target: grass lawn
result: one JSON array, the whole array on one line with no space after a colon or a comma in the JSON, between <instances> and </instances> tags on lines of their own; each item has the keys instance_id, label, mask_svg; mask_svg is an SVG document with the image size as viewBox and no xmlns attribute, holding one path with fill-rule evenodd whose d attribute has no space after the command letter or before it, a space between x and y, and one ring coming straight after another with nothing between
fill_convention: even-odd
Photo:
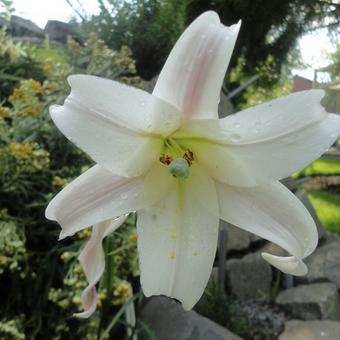
<instances>
[{"instance_id":1,"label":"grass lawn","mask_svg":"<svg viewBox=\"0 0 340 340\"><path fill-rule=\"evenodd\" d=\"M327 175L340 175L340 160L331 158L320 158L307 167L293 174L292 177L295 178L306 176Z\"/></svg>"},{"instance_id":2,"label":"grass lawn","mask_svg":"<svg viewBox=\"0 0 340 340\"><path fill-rule=\"evenodd\" d=\"M312 204L314 207L321 222L326 230L340 234L340 194L336 194L323 191L309 191L308 194Z\"/></svg>"}]
</instances>

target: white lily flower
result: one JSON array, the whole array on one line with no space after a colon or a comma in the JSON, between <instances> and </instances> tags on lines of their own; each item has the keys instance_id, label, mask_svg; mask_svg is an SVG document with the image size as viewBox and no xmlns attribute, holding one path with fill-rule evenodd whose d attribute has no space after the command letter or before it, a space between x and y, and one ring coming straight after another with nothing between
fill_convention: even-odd
<instances>
[{"instance_id":1,"label":"white lily flower","mask_svg":"<svg viewBox=\"0 0 340 340\"><path fill-rule=\"evenodd\" d=\"M326 113L320 103L324 92L316 90L297 93L250 108L219 120L217 109L222 84L241 23L228 27L222 25L217 14L211 11L203 14L188 27L171 51L152 94L113 81L85 75L70 76L71 93L62 106L53 106L50 111L52 119L65 136L91 156L97 164L72 182L51 201L46 211L47 218L58 221L62 227L61 238L69 236L83 228L136 211L142 289L146 296L161 294L180 300L185 309L191 309L200 298L208 281L215 255L217 245L219 218L229 222L277 244L292 254L285 258L263 253L263 258L284 272L301 276L308 271L302 260L314 250L317 244L317 231L313 219L300 201L278 181L315 160L337 139L340 129L340 117ZM113 228L99 224L80 257L89 282L88 293L83 294L84 316L89 316L95 309L95 285L104 268L101 245L104 236L123 222L123 218L115 221Z\"/></svg>"}]
</instances>

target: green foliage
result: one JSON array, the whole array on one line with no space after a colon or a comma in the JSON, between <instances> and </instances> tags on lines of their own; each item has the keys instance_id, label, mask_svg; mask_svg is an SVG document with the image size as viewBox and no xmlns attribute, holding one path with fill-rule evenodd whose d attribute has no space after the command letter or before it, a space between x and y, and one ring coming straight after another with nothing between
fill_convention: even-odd
<instances>
[{"instance_id":1,"label":"green foliage","mask_svg":"<svg viewBox=\"0 0 340 340\"><path fill-rule=\"evenodd\" d=\"M83 16L89 30L98 32L101 38L111 47L117 49L124 45L130 47L133 52L133 56L137 63L137 69L144 78L149 79L159 72L172 46L184 27L206 10L216 10L224 24L230 25L242 18L242 28L238 39L231 66L235 66L239 57L243 55L246 61L243 72L248 78L254 75L254 70L265 63L270 55L275 62L272 66L272 72L266 74L267 88L273 83L272 75L280 74L282 65L292 61L290 54L294 48L298 38L305 32L321 27L327 27L334 30L338 28L340 13L340 6L336 0L327 0L323 1L315 0L291 0L287 1L275 0L261 0L257 1L247 0L197 0L193 1L185 0L135 0L131 1L123 0L97 0L100 7L100 14L87 19ZM293 59L296 60L296 54Z\"/></svg>"},{"instance_id":2,"label":"green foliage","mask_svg":"<svg viewBox=\"0 0 340 340\"><path fill-rule=\"evenodd\" d=\"M308 195L314 207L321 222L326 230L340 234L340 195L323 191L309 191Z\"/></svg>"},{"instance_id":3,"label":"green foliage","mask_svg":"<svg viewBox=\"0 0 340 340\"><path fill-rule=\"evenodd\" d=\"M331 60L330 65L322 69L326 72L330 75L332 83L333 82L340 82L340 47L339 44L333 54L332 52L329 57L330 57Z\"/></svg>"},{"instance_id":4,"label":"green foliage","mask_svg":"<svg viewBox=\"0 0 340 340\"><path fill-rule=\"evenodd\" d=\"M231 297L226 295L224 291L220 286L215 280L210 280L202 298L196 309L200 314L214 321L224 327L237 334L245 333L249 326L246 318L242 313L236 300Z\"/></svg>"},{"instance_id":5,"label":"green foliage","mask_svg":"<svg viewBox=\"0 0 340 340\"><path fill-rule=\"evenodd\" d=\"M27 52L39 68L43 81L29 78L6 84L7 96L0 107L0 224L1 231L0 244L0 298L2 307L0 311L0 339L84 339L93 340L104 331L121 306L130 298L135 279L138 274L134 215L130 217L123 228L114 236L106 238L105 242L109 270L100 284L98 292L99 297L98 310L92 318L84 322L72 317L75 312L81 311L80 294L87 284L77 258L82 247L90 235L90 230L86 229L69 240L58 243L57 238L60 228L57 224L46 220L43 212L51 198L69 182L91 166L91 162L84 153L76 148L56 129L48 114L48 109L51 104L60 103L68 92L66 77L72 72L94 72L99 75L103 73L126 83L140 83L140 78L136 76L133 61L129 55L129 49L123 48L119 51L112 51L100 41L95 41L92 35L84 46L77 46L77 52L48 45L23 47L12 43L9 38L3 35L3 49ZM7 68L15 67L17 60L10 58L10 52L0 54L0 64L8 62ZM110 60L104 67L98 57L103 50ZM83 57L82 64L78 59L74 61L75 56Z\"/></svg>"},{"instance_id":6,"label":"green foliage","mask_svg":"<svg viewBox=\"0 0 340 340\"><path fill-rule=\"evenodd\" d=\"M22 316L12 320L8 320L4 319L5 320L0 321L0 333L1 339L6 340L24 340L26 339L25 335L23 331L24 327L23 326L23 320Z\"/></svg>"},{"instance_id":7,"label":"green foliage","mask_svg":"<svg viewBox=\"0 0 340 340\"><path fill-rule=\"evenodd\" d=\"M21 79L33 78L40 81L45 79L40 65L27 54L20 43L14 43L7 35L4 31L0 29L0 101L4 100L11 94L11 89L19 83Z\"/></svg>"},{"instance_id":8,"label":"green foliage","mask_svg":"<svg viewBox=\"0 0 340 340\"><path fill-rule=\"evenodd\" d=\"M340 162L338 159L326 158L320 158L305 168L295 173L294 173L292 177L295 178L306 176L332 175L340 175Z\"/></svg>"},{"instance_id":9,"label":"green foliage","mask_svg":"<svg viewBox=\"0 0 340 340\"><path fill-rule=\"evenodd\" d=\"M99 39L96 33L91 32L83 46L70 37L68 41L69 55L69 61L73 68L72 72L77 73L81 71L88 74L99 75L109 78L115 79L119 78L127 84L137 87L142 87L143 84L140 77L135 76L136 72L135 61L131 58L132 52L128 47L123 46L117 51L110 49L103 40Z\"/></svg>"},{"instance_id":10,"label":"green foliage","mask_svg":"<svg viewBox=\"0 0 340 340\"><path fill-rule=\"evenodd\" d=\"M248 107L262 103L291 93L292 87L292 80L289 79L287 69L283 68L280 74L275 73L275 61L272 56L268 56L267 60L263 63L257 66L254 71L254 75L260 77L256 81L246 88L242 95L233 99L235 105L237 105L239 109L244 109ZM240 84L245 83L248 79L248 75L244 72L246 63L244 56L241 56L238 60L237 65L227 74L227 82L231 88L234 84ZM272 84L268 88L268 80Z\"/></svg>"},{"instance_id":11,"label":"green foliage","mask_svg":"<svg viewBox=\"0 0 340 340\"><path fill-rule=\"evenodd\" d=\"M221 18L222 22L229 25L235 23L240 19L242 20L242 27L239 35L232 65L233 67L238 59L242 54L246 61L244 71L250 78L254 73L254 69L266 62L268 56L272 56L275 61L273 72L280 75L282 65L288 61L289 53L296 45L297 38L307 31L316 29L318 27L327 27L336 31L339 25L340 9L340 3L336 0L290 0L286 1L276 0L197 0L190 1L187 10L189 21L193 20L197 16L204 11L210 9L217 11Z\"/></svg>"},{"instance_id":12,"label":"green foliage","mask_svg":"<svg viewBox=\"0 0 340 340\"><path fill-rule=\"evenodd\" d=\"M11 0L0 0L0 18L3 19L9 19L9 18L11 14L14 10L13 5L13 1Z\"/></svg>"},{"instance_id":13,"label":"green foliage","mask_svg":"<svg viewBox=\"0 0 340 340\"><path fill-rule=\"evenodd\" d=\"M143 78L149 79L159 72L164 63L167 56L178 37L184 28L187 0L109 0L107 1L98 1L101 11L98 16L93 16L85 25L88 30L97 32L100 38L104 40L107 45L116 50L125 45L131 49L133 57L136 61L138 72Z\"/></svg>"}]
</instances>

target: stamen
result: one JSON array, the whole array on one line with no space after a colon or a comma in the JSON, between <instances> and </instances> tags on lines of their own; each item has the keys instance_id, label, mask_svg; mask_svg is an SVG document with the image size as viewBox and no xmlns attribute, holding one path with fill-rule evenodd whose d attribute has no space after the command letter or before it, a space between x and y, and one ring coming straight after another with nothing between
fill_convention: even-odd
<instances>
[{"instance_id":1,"label":"stamen","mask_svg":"<svg viewBox=\"0 0 340 340\"><path fill-rule=\"evenodd\" d=\"M160 157L159 159L161 163L166 164L164 165L169 165L173 159L172 158L172 157L168 155L163 153Z\"/></svg>"},{"instance_id":2,"label":"stamen","mask_svg":"<svg viewBox=\"0 0 340 340\"><path fill-rule=\"evenodd\" d=\"M169 171L175 178L184 179L188 178L189 174L189 168L192 164L194 160L194 156L193 152L179 145L174 139L168 138L164 140L163 151L159 159L161 163L165 164L169 167Z\"/></svg>"}]
</instances>

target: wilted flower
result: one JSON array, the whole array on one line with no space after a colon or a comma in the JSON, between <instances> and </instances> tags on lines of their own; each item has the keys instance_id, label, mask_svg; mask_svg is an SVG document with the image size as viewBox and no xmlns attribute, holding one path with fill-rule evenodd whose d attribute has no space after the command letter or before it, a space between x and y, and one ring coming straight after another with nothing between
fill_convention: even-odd
<instances>
[{"instance_id":1,"label":"wilted flower","mask_svg":"<svg viewBox=\"0 0 340 340\"><path fill-rule=\"evenodd\" d=\"M125 221L124 215L132 211L138 211L137 225L142 287L145 295L162 294L179 299L185 309L191 309L201 296L208 280L215 256L220 218L278 244L293 255L281 258L264 252L263 257L274 266L287 273L302 275L308 270L302 260L316 248L317 234L315 223L302 203L278 181L308 164L323 153L337 139L340 128L340 117L326 113L320 104L323 92L318 90L298 93L250 108L220 120L217 111L221 86L241 23L228 27L223 26L215 12L206 12L193 22L179 39L167 60L152 94L108 80L84 75L70 76L71 93L62 106L53 106L50 111L53 120L65 136L89 154L97 164L71 183L52 200L46 211L47 218L58 221L62 227L60 238L68 237L86 226L94 225L92 236L80 256L89 284L82 296L85 311L81 316L88 316L96 309L96 285L104 269L104 256L101 246L102 239Z\"/></svg>"}]
</instances>

